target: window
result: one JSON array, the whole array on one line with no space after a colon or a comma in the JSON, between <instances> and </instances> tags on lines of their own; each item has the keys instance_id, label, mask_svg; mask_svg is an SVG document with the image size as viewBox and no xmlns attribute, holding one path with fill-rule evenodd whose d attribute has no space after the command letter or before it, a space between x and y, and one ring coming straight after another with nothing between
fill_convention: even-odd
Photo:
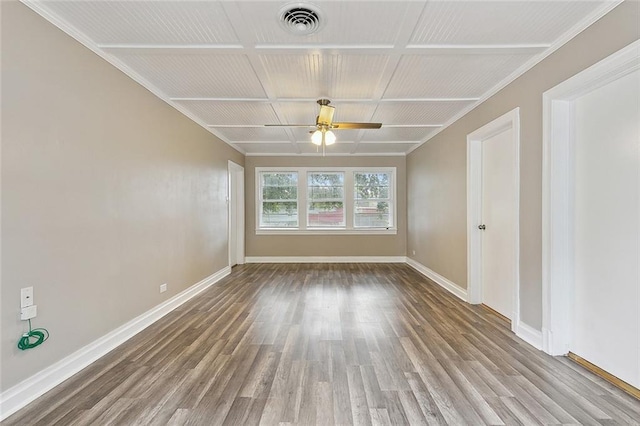
<instances>
[{"instance_id":1,"label":"window","mask_svg":"<svg viewBox=\"0 0 640 426\"><path fill-rule=\"evenodd\" d=\"M298 167L267 168L256 168L256 234L393 234L397 233L395 221L396 216L395 183L396 168L391 167L369 168L330 167L326 168Z\"/></svg>"},{"instance_id":2,"label":"window","mask_svg":"<svg viewBox=\"0 0 640 426\"><path fill-rule=\"evenodd\" d=\"M391 183L391 172L356 172L354 175L354 227L387 228L391 226L392 222L390 207L392 203L390 187Z\"/></svg>"},{"instance_id":3,"label":"window","mask_svg":"<svg viewBox=\"0 0 640 426\"><path fill-rule=\"evenodd\" d=\"M272 173L265 172L259 173L260 181L260 227L273 228L298 228L298 173L294 172L278 173Z\"/></svg>"},{"instance_id":4,"label":"window","mask_svg":"<svg viewBox=\"0 0 640 426\"><path fill-rule=\"evenodd\" d=\"M309 228L322 227L345 227L344 196L344 173L338 172L309 172L307 175L307 182L308 186L307 191L308 206L307 215L308 219L307 224Z\"/></svg>"}]
</instances>

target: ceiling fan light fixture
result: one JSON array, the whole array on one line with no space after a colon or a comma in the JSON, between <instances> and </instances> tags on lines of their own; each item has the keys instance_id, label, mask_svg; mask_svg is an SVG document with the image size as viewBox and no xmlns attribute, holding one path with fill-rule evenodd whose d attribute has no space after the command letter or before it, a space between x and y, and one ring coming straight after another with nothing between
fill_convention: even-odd
<instances>
[{"instance_id":1,"label":"ceiling fan light fixture","mask_svg":"<svg viewBox=\"0 0 640 426\"><path fill-rule=\"evenodd\" d=\"M329 146L330 145L334 144L336 141L336 137L334 133L331 131L329 130L325 132L325 145Z\"/></svg>"},{"instance_id":2,"label":"ceiling fan light fixture","mask_svg":"<svg viewBox=\"0 0 640 426\"><path fill-rule=\"evenodd\" d=\"M318 31L322 28L324 21L318 8L312 5L305 3L292 3L286 5L280 9L278 19L281 26L284 30L295 35L309 35Z\"/></svg>"},{"instance_id":3,"label":"ceiling fan light fixture","mask_svg":"<svg viewBox=\"0 0 640 426\"><path fill-rule=\"evenodd\" d=\"M319 146L322 144L322 132L319 130L317 130L312 134L311 139L312 143ZM334 138L335 140L335 135Z\"/></svg>"}]
</instances>

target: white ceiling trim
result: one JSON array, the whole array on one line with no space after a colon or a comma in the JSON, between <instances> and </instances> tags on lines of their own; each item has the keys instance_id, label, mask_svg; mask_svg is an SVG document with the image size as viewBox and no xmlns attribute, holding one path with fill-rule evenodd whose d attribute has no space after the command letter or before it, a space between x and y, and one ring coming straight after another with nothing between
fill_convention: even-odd
<instances>
[{"instance_id":1,"label":"white ceiling trim","mask_svg":"<svg viewBox=\"0 0 640 426\"><path fill-rule=\"evenodd\" d=\"M535 54L550 47L550 44L469 45L361 45L354 46L344 45L284 45L272 46L262 45L254 46L234 45L186 44L97 44L97 48L120 53L143 53L148 50L156 53L180 51L188 50L192 54L206 54L214 52L218 53L224 51L236 51L240 53L253 52L260 54L271 54L275 55L296 53L300 54L309 53L317 53L321 51L346 51L350 54L385 55L392 53L400 55L409 54L451 55L470 54Z\"/></svg>"},{"instance_id":2,"label":"white ceiling trim","mask_svg":"<svg viewBox=\"0 0 640 426\"><path fill-rule=\"evenodd\" d=\"M354 154L350 153L334 153L326 152L324 156L327 157L383 157L396 156L403 157L407 155L406 153L390 152L392 153L358 153ZM250 157L323 157L322 153L246 153L245 156Z\"/></svg>"},{"instance_id":3,"label":"white ceiling trim","mask_svg":"<svg viewBox=\"0 0 640 426\"><path fill-rule=\"evenodd\" d=\"M234 141L235 144L256 144L258 145L263 144L267 145L276 144L292 144L292 142L288 140L279 140L269 141L261 140L258 140L254 141ZM344 143L346 142L341 142Z\"/></svg>"},{"instance_id":4,"label":"white ceiling trim","mask_svg":"<svg viewBox=\"0 0 640 426\"><path fill-rule=\"evenodd\" d=\"M96 44L97 47L107 50L129 50L133 51L144 50L155 50L153 51L162 50L173 51L178 49L181 50L187 49L196 51L200 50L204 53L213 50L213 51L226 50L240 50L244 49L244 46L239 44L173 44L147 43L143 44L131 43L121 43L117 44Z\"/></svg>"},{"instance_id":5,"label":"white ceiling trim","mask_svg":"<svg viewBox=\"0 0 640 426\"><path fill-rule=\"evenodd\" d=\"M171 97L170 99L173 101L183 102L198 101L224 102L254 102L269 103L274 101L267 98L236 98L204 97Z\"/></svg>"},{"instance_id":6,"label":"white ceiling trim","mask_svg":"<svg viewBox=\"0 0 640 426\"><path fill-rule=\"evenodd\" d=\"M370 140L362 140L358 143L360 144L367 145L372 145L387 144L391 145L396 144L417 144L422 142L419 140L413 140L415 141L407 140L386 140L382 141Z\"/></svg>"},{"instance_id":7,"label":"white ceiling trim","mask_svg":"<svg viewBox=\"0 0 640 426\"><path fill-rule=\"evenodd\" d=\"M234 124L210 124L206 127L217 128L264 128L268 126L262 125L252 125L238 124L240 125ZM315 127L315 125L309 125L309 127Z\"/></svg>"},{"instance_id":8,"label":"white ceiling trim","mask_svg":"<svg viewBox=\"0 0 640 426\"><path fill-rule=\"evenodd\" d=\"M217 97L171 97L170 100L183 102L196 101L231 102L256 102L269 103L273 102L292 103L313 103L318 100L314 98L276 98L273 100L266 98L239 98ZM481 99L477 97L471 98L389 98L377 100L366 98L336 99L331 99L331 104L348 103L391 103L420 102L472 102Z\"/></svg>"},{"instance_id":9,"label":"white ceiling trim","mask_svg":"<svg viewBox=\"0 0 640 426\"><path fill-rule=\"evenodd\" d=\"M384 98L379 100L380 103L390 103L423 102L471 102L479 100L480 98L475 97L473 98Z\"/></svg>"},{"instance_id":10,"label":"white ceiling trim","mask_svg":"<svg viewBox=\"0 0 640 426\"><path fill-rule=\"evenodd\" d=\"M388 124L381 127L386 128L435 128L442 127L442 124Z\"/></svg>"},{"instance_id":11,"label":"white ceiling trim","mask_svg":"<svg viewBox=\"0 0 640 426\"><path fill-rule=\"evenodd\" d=\"M404 49L406 54L417 54L446 55L475 54L479 53L486 54L534 54L538 53L542 50L550 47L550 44L511 44L507 45L498 44L494 45L409 45Z\"/></svg>"}]
</instances>

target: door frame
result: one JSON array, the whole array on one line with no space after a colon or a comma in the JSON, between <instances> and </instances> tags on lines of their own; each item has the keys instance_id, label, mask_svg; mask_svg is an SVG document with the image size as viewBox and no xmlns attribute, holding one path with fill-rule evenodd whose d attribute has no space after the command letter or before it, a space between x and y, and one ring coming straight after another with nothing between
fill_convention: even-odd
<instances>
[{"instance_id":1,"label":"door frame","mask_svg":"<svg viewBox=\"0 0 640 426\"><path fill-rule=\"evenodd\" d=\"M636 41L547 91L543 95L543 149L542 226L542 324L543 350L550 355L564 355L568 353L573 336L573 314L574 276L573 218L575 138L575 100L640 68L640 41Z\"/></svg>"},{"instance_id":2,"label":"door frame","mask_svg":"<svg viewBox=\"0 0 640 426\"><path fill-rule=\"evenodd\" d=\"M227 199L228 209L228 264L231 268L232 259L235 255L236 264L245 264L245 258L245 199L244 167L230 160L228 162L228 195ZM233 254L231 241L234 236L236 242L235 246L237 250ZM232 217L236 217L235 227Z\"/></svg>"},{"instance_id":3,"label":"door frame","mask_svg":"<svg viewBox=\"0 0 640 426\"><path fill-rule=\"evenodd\" d=\"M482 159L482 142L492 137L507 130L512 129L512 142L515 148L514 160L515 180L515 203L513 207L516 219L513 245L515 250L514 262L515 280L513 292L511 325L512 331L516 332L520 321L520 307L519 298L520 276L519 266L520 252L519 244L520 224L519 204L520 194L520 135L519 108L516 108L467 135L467 264L468 302L474 304L482 303L482 234L478 227L482 214L482 178L483 174Z\"/></svg>"}]
</instances>

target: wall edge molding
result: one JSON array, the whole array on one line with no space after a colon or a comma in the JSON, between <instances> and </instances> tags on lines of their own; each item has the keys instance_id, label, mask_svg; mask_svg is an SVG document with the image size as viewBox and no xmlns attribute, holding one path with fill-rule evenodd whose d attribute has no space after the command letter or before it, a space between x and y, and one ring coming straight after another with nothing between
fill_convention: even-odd
<instances>
[{"instance_id":1,"label":"wall edge molding","mask_svg":"<svg viewBox=\"0 0 640 426\"><path fill-rule=\"evenodd\" d=\"M463 288L446 278L420 263L408 257L405 260L408 265L420 273L433 281L445 289L465 302L467 302L467 290Z\"/></svg>"},{"instance_id":2,"label":"wall edge molding","mask_svg":"<svg viewBox=\"0 0 640 426\"><path fill-rule=\"evenodd\" d=\"M59 361L6 390L0 394L0 421L5 419L34 400L91 364L101 357L131 338L175 309L199 294L231 273L231 268L227 266L126 323L76 351Z\"/></svg>"}]
</instances>

